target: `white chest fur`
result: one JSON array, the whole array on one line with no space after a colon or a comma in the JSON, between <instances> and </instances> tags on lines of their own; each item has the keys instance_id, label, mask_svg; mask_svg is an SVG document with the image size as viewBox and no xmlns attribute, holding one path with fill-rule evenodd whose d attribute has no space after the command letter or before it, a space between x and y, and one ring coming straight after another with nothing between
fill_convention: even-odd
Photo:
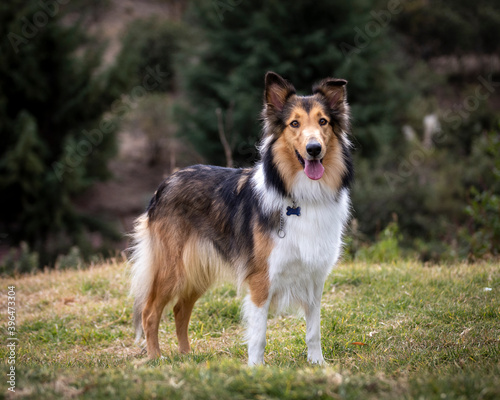
<instances>
[{"instance_id":1,"label":"white chest fur","mask_svg":"<svg viewBox=\"0 0 500 400\"><path fill-rule=\"evenodd\" d=\"M283 214L285 238L274 236L275 246L269 258L271 293L273 297L273 303L278 310L297 304L310 304L314 302L315 294L322 288L327 275L339 258L342 244L342 233L349 214L349 196L348 191L344 190L339 195L336 200L327 202L310 202L304 201L300 203L301 211L301 216Z\"/></svg>"},{"instance_id":2,"label":"white chest fur","mask_svg":"<svg viewBox=\"0 0 500 400\"><path fill-rule=\"evenodd\" d=\"M261 205L268 213L281 209L285 236L281 239L276 231L273 236L274 246L269 258L269 275L271 283L271 289L272 305L279 311L297 305L313 304L316 300L323 287L326 277L337 261L341 251L343 230L349 215L350 203L348 190L344 189L339 193L335 194L316 181L309 180L304 173L298 173L295 181L293 195L301 209L301 216L286 215L286 207L293 204L288 203L274 190L266 186L262 165L259 165L253 179Z\"/></svg>"}]
</instances>

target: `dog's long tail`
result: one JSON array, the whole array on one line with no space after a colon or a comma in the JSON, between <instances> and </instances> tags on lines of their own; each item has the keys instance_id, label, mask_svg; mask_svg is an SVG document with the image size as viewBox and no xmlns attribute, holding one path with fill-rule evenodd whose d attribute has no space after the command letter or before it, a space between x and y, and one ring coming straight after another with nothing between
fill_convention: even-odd
<instances>
[{"instance_id":1,"label":"dog's long tail","mask_svg":"<svg viewBox=\"0 0 500 400\"><path fill-rule=\"evenodd\" d=\"M133 320L135 331L135 342L139 342L143 335L142 318L142 312L147 298L151 289L154 276L153 265L153 250L147 214L142 214L136 221L134 230L132 250L130 260L131 266L131 285L130 294L134 297L133 316Z\"/></svg>"}]
</instances>

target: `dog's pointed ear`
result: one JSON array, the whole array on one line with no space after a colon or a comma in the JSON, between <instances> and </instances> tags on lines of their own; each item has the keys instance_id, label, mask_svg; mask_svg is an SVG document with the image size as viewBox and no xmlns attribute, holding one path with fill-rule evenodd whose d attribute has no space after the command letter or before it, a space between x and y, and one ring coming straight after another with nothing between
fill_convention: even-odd
<instances>
[{"instance_id":1,"label":"dog's pointed ear","mask_svg":"<svg viewBox=\"0 0 500 400\"><path fill-rule=\"evenodd\" d=\"M317 84L313 86L313 93L322 95L327 101L328 106L332 109L339 109L343 107L346 103L347 99L347 94L346 87L347 81L343 79L326 78Z\"/></svg>"},{"instance_id":2,"label":"dog's pointed ear","mask_svg":"<svg viewBox=\"0 0 500 400\"><path fill-rule=\"evenodd\" d=\"M274 110L280 111L282 110L286 102L291 95L296 94L296 90L292 84L284 79L279 75L273 72L267 72L265 79L265 91L264 100L267 107L271 106Z\"/></svg>"}]
</instances>

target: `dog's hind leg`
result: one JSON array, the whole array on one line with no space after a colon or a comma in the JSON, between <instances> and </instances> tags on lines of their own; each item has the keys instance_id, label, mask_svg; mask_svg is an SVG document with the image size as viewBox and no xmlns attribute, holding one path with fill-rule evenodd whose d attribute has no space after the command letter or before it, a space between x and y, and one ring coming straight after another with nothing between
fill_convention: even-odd
<instances>
[{"instance_id":1,"label":"dog's hind leg","mask_svg":"<svg viewBox=\"0 0 500 400\"><path fill-rule=\"evenodd\" d=\"M152 359L161 356L159 344L158 333L159 325L165 306L176 298L179 292L179 287L182 287L182 280L177 272L177 264L174 259L170 259L169 268L164 268L159 270L154 279L144 308L142 314L142 324L146 339L148 356Z\"/></svg>"},{"instance_id":2,"label":"dog's hind leg","mask_svg":"<svg viewBox=\"0 0 500 400\"><path fill-rule=\"evenodd\" d=\"M200 295L196 292L192 292L182 296L174 307L174 313L176 328L176 332L178 340L179 352L185 354L190 351L190 344L188 334L188 327L191 315L195 302L199 299Z\"/></svg>"},{"instance_id":3,"label":"dog's hind leg","mask_svg":"<svg viewBox=\"0 0 500 400\"><path fill-rule=\"evenodd\" d=\"M156 281L153 284L153 289L149 295L148 299L142 313L142 323L147 345L147 352L150 359L158 358L161 354L159 344L158 333L159 325L163 310L168 302L172 299L171 296L162 296L157 288Z\"/></svg>"}]
</instances>

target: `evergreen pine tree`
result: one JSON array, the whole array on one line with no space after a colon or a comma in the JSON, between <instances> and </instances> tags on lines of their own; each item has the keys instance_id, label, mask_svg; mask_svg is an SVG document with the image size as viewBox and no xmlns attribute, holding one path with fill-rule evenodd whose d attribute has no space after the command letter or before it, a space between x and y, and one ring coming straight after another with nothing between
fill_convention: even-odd
<instances>
[{"instance_id":1,"label":"evergreen pine tree","mask_svg":"<svg viewBox=\"0 0 500 400\"><path fill-rule=\"evenodd\" d=\"M117 126L113 119L103 120L102 116L112 102L125 90L124 79L117 79L117 67L105 69L100 67L101 49L86 36L78 25L70 26L59 21L64 14L63 6L54 1L48 9L47 2L13 0L0 5L0 31L2 39L0 47L0 192L2 203L0 210L0 234L12 245L25 240L33 250L41 252L40 262L45 265L55 257L48 249L62 250L84 242L82 233L90 219L77 213L71 204L71 196L79 193L97 180L105 179L109 174L106 163L115 150L115 133Z\"/></svg>"},{"instance_id":2,"label":"evergreen pine tree","mask_svg":"<svg viewBox=\"0 0 500 400\"><path fill-rule=\"evenodd\" d=\"M224 164L224 151L219 138L220 122L217 117L217 108L222 111L222 127L232 146L237 164L251 164L255 159L254 145L260 134L258 119L261 106L264 73L273 70L292 81L298 90L309 94L313 82L328 76L348 79L348 90L352 111L356 146L366 155L373 155L382 146L394 142L399 133L396 121L401 118L413 92L404 81L405 63L390 35L388 24L378 16L385 12L389 19L393 17L384 2L361 0L349 2L320 0L313 3L303 0L291 2L257 0L234 2L222 0L209 2L198 1L191 8L188 19L188 25L200 27L199 44L186 61L183 72L188 107L180 114L181 134L186 135L211 162Z\"/></svg>"}]
</instances>

